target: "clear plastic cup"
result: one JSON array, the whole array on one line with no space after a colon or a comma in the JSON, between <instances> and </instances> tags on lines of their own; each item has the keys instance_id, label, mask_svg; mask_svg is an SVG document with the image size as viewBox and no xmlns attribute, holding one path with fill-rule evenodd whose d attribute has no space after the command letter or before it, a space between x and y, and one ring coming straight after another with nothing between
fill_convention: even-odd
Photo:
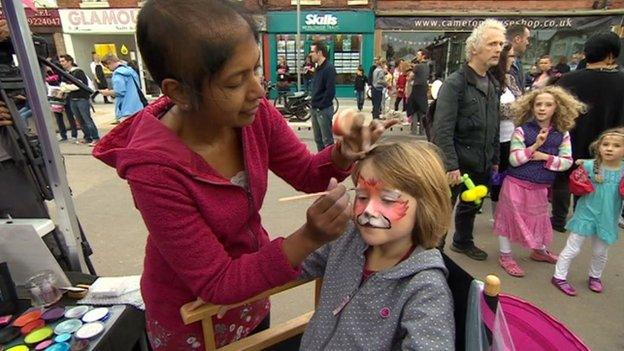
<instances>
[{"instance_id":1,"label":"clear plastic cup","mask_svg":"<svg viewBox=\"0 0 624 351\"><path fill-rule=\"evenodd\" d=\"M52 305L60 300L63 295L57 286L57 278L53 271L46 270L38 273L28 279L25 285L26 288L29 292L31 297L32 305L36 307L42 306L46 307Z\"/></svg>"}]
</instances>

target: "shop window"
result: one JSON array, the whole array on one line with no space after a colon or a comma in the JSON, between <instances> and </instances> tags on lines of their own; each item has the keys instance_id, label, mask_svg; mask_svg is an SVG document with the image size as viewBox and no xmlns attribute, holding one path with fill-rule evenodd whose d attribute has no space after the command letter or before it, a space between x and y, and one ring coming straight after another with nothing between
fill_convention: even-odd
<instances>
[{"instance_id":1,"label":"shop window","mask_svg":"<svg viewBox=\"0 0 624 351\"><path fill-rule=\"evenodd\" d=\"M277 58L284 57L289 68L289 75L291 81L296 81L297 68L297 64L296 49L295 50L296 42L296 35L292 34L286 34L284 35L277 35ZM302 46L299 50L299 55L300 65L304 65L304 49ZM302 40L303 39L304 35L301 35Z\"/></svg>"},{"instance_id":2,"label":"shop window","mask_svg":"<svg viewBox=\"0 0 624 351\"><path fill-rule=\"evenodd\" d=\"M357 68L361 63L361 51L363 36L360 34L301 34L301 48L299 49L300 69L305 63L305 58L309 53L311 47L315 41L324 41L327 45L328 49L329 61L334 65L337 75L336 80L336 84L347 85L353 84ZM283 56L289 68L290 78L291 82L296 81L297 70L295 45L296 41L296 34L281 34L276 36L277 48L276 60Z\"/></svg>"},{"instance_id":3,"label":"shop window","mask_svg":"<svg viewBox=\"0 0 624 351\"><path fill-rule=\"evenodd\" d=\"M106 0L82 0L81 4L80 5L81 8L96 8L109 7L108 1Z\"/></svg>"},{"instance_id":4,"label":"shop window","mask_svg":"<svg viewBox=\"0 0 624 351\"><path fill-rule=\"evenodd\" d=\"M362 35L344 34L334 35L334 47L333 60L337 75L337 84L353 84L358 66L361 64L360 56L361 52Z\"/></svg>"}]
</instances>

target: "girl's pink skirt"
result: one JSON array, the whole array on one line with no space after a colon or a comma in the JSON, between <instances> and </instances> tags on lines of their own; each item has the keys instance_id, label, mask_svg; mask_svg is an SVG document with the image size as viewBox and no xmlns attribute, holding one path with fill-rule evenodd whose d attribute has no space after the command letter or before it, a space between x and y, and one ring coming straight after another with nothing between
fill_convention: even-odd
<instances>
[{"instance_id":1,"label":"girl's pink skirt","mask_svg":"<svg viewBox=\"0 0 624 351\"><path fill-rule=\"evenodd\" d=\"M549 245L552 241L552 229L549 214L548 192L549 186L545 184L537 184L507 176L504 180L495 214L494 233L509 238L512 242L517 243L526 248L539 249Z\"/></svg>"}]
</instances>

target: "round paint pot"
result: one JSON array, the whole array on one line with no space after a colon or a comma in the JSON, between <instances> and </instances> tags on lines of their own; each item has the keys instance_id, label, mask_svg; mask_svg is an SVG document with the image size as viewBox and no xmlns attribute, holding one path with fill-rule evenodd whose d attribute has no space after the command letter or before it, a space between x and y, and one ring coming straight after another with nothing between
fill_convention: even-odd
<instances>
[{"instance_id":1,"label":"round paint pot","mask_svg":"<svg viewBox=\"0 0 624 351\"><path fill-rule=\"evenodd\" d=\"M20 336L20 329L14 327L8 326L0 330L0 344L7 344L13 340Z\"/></svg>"},{"instance_id":2,"label":"round paint pot","mask_svg":"<svg viewBox=\"0 0 624 351\"><path fill-rule=\"evenodd\" d=\"M70 319L60 323L55 327L54 332L54 333L58 335L67 333L71 334L75 332L81 327L83 323L78 319Z\"/></svg>"},{"instance_id":3,"label":"round paint pot","mask_svg":"<svg viewBox=\"0 0 624 351\"><path fill-rule=\"evenodd\" d=\"M13 326L20 328L23 327L29 323L34 321L40 319L42 315L41 311L37 310L33 310L23 314L19 317L13 322Z\"/></svg>"},{"instance_id":4,"label":"round paint pot","mask_svg":"<svg viewBox=\"0 0 624 351\"><path fill-rule=\"evenodd\" d=\"M83 351L88 349L90 343L89 340L83 339L81 340L76 340L72 343L70 351Z\"/></svg>"},{"instance_id":5,"label":"round paint pot","mask_svg":"<svg viewBox=\"0 0 624 351\"><path fill-rule=\"evenodd\" d=\"M31 322L22 327L20 331L21 331L22 335L27 335L31 332L35 330L45 326L45 321L41 319L37 319L37 320Z\"/></svg>"},{"instance_id":6,"label":"round paint pot","mask_svg":"<svg viewBox=\"0 0 624 351\"><path fill-rule=\"evenodd\" d=\"M64 342L62 343L56 343L52 345L45 349L45 351L68 351L70 350L70 346L68 343Z\"/></svg>"},{"instance_id":7,"label":"round paint pot","mask_svg":"<svg viewBox=\"0 0 624 351\"><path fill-rule=\"evenodd\" d=\"M104 326L102 323L98 322L92 322L94 323L89 323L84 325L78 330L77 330L75 334L76 338L81 339L90 339L95 337L102 333L104 330Z\"/></svg>"},{"instance_id":8,"label":"round paint pot","mask_svg":"<svg viewBox=\"0 0 624 351\"><path fill-rule=\"evenodd\" d=\"M30 333L24 338L24 342L29 345L35 345L49 338L53 335L53 329L50 327L46 326L35 330Z\"/></svg>"},{"instance_id":9,"label":"round paint pot","mask_svg":"<svg viewBox=\"0 0 624 351\"><path fill-rule=\"evenodd\" d=\"M54 343L54 341L50 339L48 339L36 345L35 349L36 351L40 351L44 350Z\"/></svg>"},{"instance_id":10,"label":"round paint pot","mask_svg":"<svg viewBox=\"0 0 624 351\"><path fill-rule=\"evenodd\" d=\"M0 327L2 327L9 324L9 323L12 319L13 316L11 315L7 315L5 316L0 316Z\"/></svg>"},{"instance_id":11,"label":"round paint pot","mask_svg":"<svg viewBox=\"0 0 624 351\"><path fill-rule=\"evenodd\" d=\"M72 337L71 334L67 333L64 333L59 335L54 338L54 341L58 343L64 342L68 342L71 338Z\"/></svg>"},{"instance_id":12,"label":"round paint pot","mask_svg":"<svg viewBox=\"0 0 624 351\"><path fill-rule=\"evenodd\" d=\"M64 316L69 319L77 318L78 319L82 317L83 315L89 311L89 307L87 306L78 306L71 308L65 312Z\"/></svg>"},{"instance_id":13,"label":"round paint pot","mask_svg":"<svg viewBox=\"0 0 624 351\"><path fill-rule=\"evenodd\" d=\"M5 350L7 351L29 351L29 348L27 346L23 345L18 345L16 346L11 347L7 349Z\"/></svg>"},{"instance_id":14,"label":"round paint pot","mask_svg":"<svg viewBox=\"0 0 624 351\"><path fill-rule=\"evenodd\" d=\"M90 323L105 319L108 315L109 313L109 309L104 307L100 308L96 308L88 312L82 317L82 321L85 323Z\"/></svg>"},{"instance_id":15,"label":"round paint pot","mask_svg":"<svg viewBox=\"0 0 624 351\"><path fill-rule=\"evenodd\" d=\"M63 317L65 313L65 308L63 307L54 307L45 311L42 315L42 319L46 321L46 322L50 322L55 321Z\"/></svg>"}]
</instances>

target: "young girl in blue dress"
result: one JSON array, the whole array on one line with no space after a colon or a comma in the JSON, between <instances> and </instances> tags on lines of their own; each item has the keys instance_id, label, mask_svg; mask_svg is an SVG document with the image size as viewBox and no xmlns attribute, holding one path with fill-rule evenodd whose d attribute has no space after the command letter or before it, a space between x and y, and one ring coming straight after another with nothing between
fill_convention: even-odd
<instances>
[{"instance_id":1,"label":"young girl in blue dress","mask_svg":"<svg viewBox=\"0 0 624 351\"><path fill-rule=\"evenodd\" d=\"M566 279L571 262L578 254L585 239L591 236L593 252L589 272L588 288L599 294L603 289L601 277L607 261L607 248L618 240L619 233L618 226L618 220L622 205L622 190L621 186L624 169L624 128L616 128L605 131L590 147L592 153L597 157L593 160L581 160L577 161L589 175L594 191L584 196L579 199L573 216L567 224L565 228L571 232L567 240L566 246L560 254L552 281L554 285L564 293L570 296L576 296L576 291Z\"/></svg>"}]
</instances>

